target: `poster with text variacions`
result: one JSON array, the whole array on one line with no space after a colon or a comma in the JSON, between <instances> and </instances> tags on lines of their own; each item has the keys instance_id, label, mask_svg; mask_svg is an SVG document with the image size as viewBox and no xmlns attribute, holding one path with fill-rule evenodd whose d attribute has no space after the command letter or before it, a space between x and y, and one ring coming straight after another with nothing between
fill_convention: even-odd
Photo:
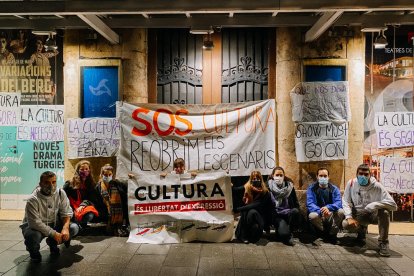
<instances>
[{"instance_id":1,"label":"poster with text variacions","mask_svg":"<svg viewBox=\"0 0 414 276\"><path fill-rule=\"evenodd\" d=\"M63 44L62 40L63 36L59 33L52 38L56 41L57 49L50 49L44 47L48 35L34 35L31 30L22 29L18 30L0 30L0 37L1 41L0 46L0 92L21 93L21 104L42 105L63 104Z\"/></svg>"},{"instance_id":2,"label":"poster with text variacions","mask_svg":"<svg viewBox=\"0 0 414 276\"><path fill-rule=\"evenodd\" d=\"M193 178L190 174L179 175L175 174L169 174L161 180L159 174L147 173L138 175L134 178L129 180L128 187L128 195L129 215L131 230L128 242L158 244L190 242L194 240L212 242L225 242L231 240L233 233L232 199L230 177L224 173L217 173L199 174Z\"/></svg>"}]
</instances>

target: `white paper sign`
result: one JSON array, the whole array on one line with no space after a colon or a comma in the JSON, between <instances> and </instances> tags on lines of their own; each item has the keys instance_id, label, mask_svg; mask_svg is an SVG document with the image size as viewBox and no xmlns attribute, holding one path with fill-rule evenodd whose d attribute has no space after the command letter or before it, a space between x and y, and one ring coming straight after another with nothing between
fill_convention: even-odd
<instances>
[{"instance_id":1,"label":"white paper sign","mask_svg":"<svg viewBox=\"0 0 414 276\"><path fill-rule=\"evenodd\" d=\"M348 123L344 123L337 125L330 122L318 122L316 123L302 123L296 124L295 137L295 145L297 161L300 162L346 159L348 158Z\"/></svg>"},{"instance_id":2,"label":"white paper sign","mask_svg":"<svg viewBox=\"0 0 414 276\"><path fill-rule=\"evenodd\" d=\"M380 177L382 185L390 192L399 193L401 194L406 193L414 193L414 158L392 158L386 157L380 159L380 166L381 170Z\"/></svg>"},{"instance_id":3,"label":"white paper sign","mask_svg":"<svg viewBox=\"0 0 414 276\"><path fill-rule=\"evenodd\" d=\"M233 232L232 198L230 176L223 173L198 174L195 178L182 178L175 174L170 174L161 180L159 174L146 173L129 180L128 187L129 218L131 226L131 230L128 242L157 244L190 242L195 240L213 242L225 242L231 240Z\"/></svg>"},{"instance_id":4,"label":"white paper sign","mask_svg":"<svg viewBox=\"0 0 414 276\"><path fill-rule=\"evenodd\" d=\"M115 118L89 118L87 119L69 119L67 125L68 151L68 158L71 159L93 157L106 157L115 156L118 152L119 148L120 130L120 126L119 121Z\"/></svg>"},{"instance_id":5,"label":"white paper sign","mask_svg":"<svg viewBox=\"0 0 414 276\"><path fill-rule=\"evenodd\" d=\"M348 81L337 81L335 82L302 82L296 85L290 92L292 107L292 120L295 122L315 122L328 121L338 123L349 122L351 118L351 113L349 104Z\"/></svg>"},{"instance_id":6,"label":"white paper sign","mask_svg":"<svg viewBox=\"0 0 414 276\"><path fill-rule=\"evenodd\" d=\"M0 95L0 126L14 126L19 124L20 122L20 104L21 94L19 93L11 93L1 92Z\"/></svg>"},{"instance_id":7,"label":"white paper sign","mask_svg":"<svg viewBox=\"0 0 414 276\"><path fill-rule=\"evenodd\" d=\"M252 170L257 170L264 174L270 174L275 164L275 107L274 100L251 102L227 104L205 105L173 105L145 104L135 105L124 103L120 108L120 122L122 127L121 152L118 158L118 164L122 165L119 172L123 175L140 172L159 172L172 169L173 161L178 158L184 158L187 170L206 171L228 171L232 176L249 175Z\"/></svg>"},{"instance_id":8,"label":"white paper sign","mask_svg":"<svg viewBox=\"0 0 414 276\"><path fill-rule=\"evenodd\" d=\"M409 147L414 146L414 112L377 112L375 115L375 126L377 138L377 142L378 148L388 148L405 147Z\"/></svg>"}]
</instances>

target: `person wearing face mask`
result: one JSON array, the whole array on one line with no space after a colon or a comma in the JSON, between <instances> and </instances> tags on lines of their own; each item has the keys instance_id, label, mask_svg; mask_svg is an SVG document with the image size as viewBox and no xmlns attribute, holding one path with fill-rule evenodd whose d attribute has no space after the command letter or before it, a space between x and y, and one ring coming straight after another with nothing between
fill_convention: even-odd
<instances>
[{"instance_id":1,"label":"person wearing face mask","mask_svg":"<svg viewBox=\"0 0 414 276\"><path fill-rule=\"evenodd\" d=\"M102 220L107 220L107 232L112 235L125 237L129 235L128 226L127 186L127 182L122 181L114 178L114 169L110 164L106 164L101 168L100 179L96 186L97 191L100 196L99 199L98 209Z\"/></svg>"},{"instance_id":2,"label":"person wearing face mask","mask_svg":"<svg viewBox=\"0 0 414 276\"><path fill-rule=\"evenodd\" d=\"M293 184L293 180L285 176L284 168L280 167L275 167L273 170L268 183L269 188L274 197L275 211L273 218L273 224L280 239L288 245L293 246L294 242L292 235L292 230L297 229L301 222L301 218L299 208L299 204Z\"/></svg>"},{"instance_id":3,"label":"person wearing face mask","mask_svg":"<svg viewBox=\"0 0 414 276\"><path fill-rule=\"evenodd\" d=\"M317 170L317 181L310 185L307 190L307 201L308 217L313 227L315 227L317 231L321 232L329 242L336 243L337 234L342 225L342 221L344 217L344 212L342 208L342 203L340 191L335 185L329 182L329 172L327 168L322 167Z\"/></svg>"},{"instance_id":4,"label":"person wearing face mask","mask_svg":"<svg viewBox=\"0 0 414 276\"><path fill-rule=\"evenodd\" d=\"M365 244L367 228L368 224L378 224L379 232L379 254L386 257L390 256L388 241L388 236L390 220L390 211L397 211L397 205L389 193L385 189L375 178L371 176L371 172L367 164L362 164L357 168L356 177L348 181L342 198L345 215L343 222L343 228L351 232L358 232L357 239L360 243Z\"/></svg>"},{"instance_id":5,"label":"person wearing face mask","mask_svg":"<svg viewBox=\"0 0 414 276\"><path fill-rule=\"evenodd\" d=\"M262 237L264 229L268 229L271 223L274 207L273 202L271 198L272 196L265 184L262 176L259 171L253 171L247 183L243 186L237 187L233 187L233 189L243 189L244 194L243 199L244 206L238 207L235 211L240 212L240 218L235 232L236 238L246 243L256 243Z\"/></svg>"},{"instance_id":6,"label":"person wearing face mask","mask_svg":"<svg viewBox=\"0 0 414 276\"><path fill-rule=\"evenodd\" d=\"M86 160L81 160L76 164L75 169L75 173L72 179L64 184L63 188L68 196L71 206L73 210L74 214L73 220L79 224L83 228L87 227L87 223L98 220L99 214L98 210L96 208L98 201L98 194L95 188L95 183L92 177L90 162Z\"/></svg>"},{"instance_id":7,"label":"person wearing face mask","mask_svg":"<svg viewBox=\"0 0 414 276\"><path fill-rule=\"evenodd\" d=\"M56 174L50 171L41 173L39 185L33 192L27 201L25 209L25 214L21 227L26 248L30 255L31 261L36 263L40 262L42 257L39 251L41 241L47 236L46 242L50 248L50 252L52 256L57 256L61 253L58 245L64 243L67 248L70 244L70 239L77 235L79 231L77 224L69 222L73 214L68 198L63 190L56 188Z\"/></svg>"}]
</instances>

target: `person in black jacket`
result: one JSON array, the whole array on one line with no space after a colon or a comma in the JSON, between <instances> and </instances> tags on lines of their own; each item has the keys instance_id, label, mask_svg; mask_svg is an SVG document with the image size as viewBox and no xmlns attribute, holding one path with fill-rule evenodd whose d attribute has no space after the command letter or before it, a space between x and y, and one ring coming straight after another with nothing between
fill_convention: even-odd
<instances>
[{"instance_id":1,"label":"person in black jacket","mask_svg":"<svg viewBox=\"0 0 414 276\"><path fill-rule=\"evenodd\" d=\"M117 236L128 236L129 233L127 225L128 217L127 194L127 182L115 179L113 167L110 164L106 164L101 168L100 179L96 186L96 189L99 196L99 200L98 209L102 220L107 222L107 233Z\"/></svg>"},{"instance_id":2,"label":"person in black jacket","mask_svg":"<svg viewBox=\"0 0 414 276\"><path fill-rule=\"evenodd\" d=\"M97 217L99 217L99 213L96 207L98 200L98 195L95 189L95 183L92 177L92 173L91 169L90 162L86 160L81 160L76 164L75 169L75 173L71 181L66 181L63 188L69 199L71 207L74 213L73 220L78 223L81 227L85 227L86 225Z\"/></svg>"},{"instance_id":3,"label":"person in black jacket","mask_svg":"<svg viewBox=\"0 0 414 276\"><path fill-rule=\"evenodd\" d=\"M249 181L243 186L234 189L244 189L244 193L243 200L244 206L237 208L237 212L241 212L240 219L235 232L236 238L246 243L256 243L261 238L264 229L268 229L271 223L272 215L274 208L273 203L271 198L272 196L265 184L262 176L259 171L253 171L250 176Z\"/></svg>"},{"instance_id":4,"label":"person in black jacket","mask_svg":"<svg viewBox=\"0 0 414 276\"><path fill-rule=\"evenodd\" d=\"M280 238L287 244L293 246L294 242L292 235L292 230L298 229L301 222L301 217L299 209L299 204L293 184L293 181L289 178L285 176L285 170L281 167L275 167L273 170L268 183L269 188L275 200L275 213L273 219L273 223Z\"/></svg>"}]
</instances>

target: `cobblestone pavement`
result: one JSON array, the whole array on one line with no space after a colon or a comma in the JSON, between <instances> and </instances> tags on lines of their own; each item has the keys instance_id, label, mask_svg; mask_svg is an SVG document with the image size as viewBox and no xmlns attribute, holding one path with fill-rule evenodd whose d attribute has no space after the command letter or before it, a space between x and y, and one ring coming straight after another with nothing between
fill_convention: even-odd
<instances>
[{"instance_id":1,"label":"cobblestone pavement","mask_svg":"<svg viewBox=\"0 0 414 276\"><path fill-rule=\"evenodd\" d=\"M213 244L213 243L196 243L161 245L137 244L126 243L126 238L102 236L78 236L72 241L72 245L68 248L61 246L61 256L57 258L50 258L48 248L44 240L41 247L42 260L41 264L32 264L23 242L18 221L0 221L0 275L158 275L229 275L341 275L413 275L414 267L414 236L402 236L394 235L390 237L391 258L380 258L377 253L377 243L374 235L369 235L367 245L363 247L357 246L350 237L341 237L339 246L322 242L308 243L301 238L293 248L272 239L272 234L266 239L260 240L258 244L245 244L234 242Z\"/></svg>"}]
</instances>

